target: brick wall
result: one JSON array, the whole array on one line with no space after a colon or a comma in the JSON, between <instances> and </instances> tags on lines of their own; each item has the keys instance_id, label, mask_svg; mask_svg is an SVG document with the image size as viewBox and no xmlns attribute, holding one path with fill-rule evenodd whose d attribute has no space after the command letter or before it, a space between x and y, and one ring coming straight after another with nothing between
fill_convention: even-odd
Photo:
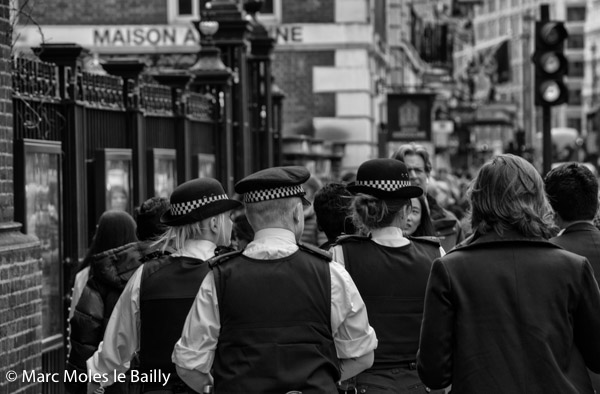
<instances>
[{"instance_id":1,"label":"brick wall","mask_svg":"<svg viewBox=\"0 0 600 394\"><path fill-rule=\"evenodd\" d=\"M167 1L177 1L175 0L72 0L68 1L62 0L19 0L20 3L26 2L24 13L32 16L31 21L25 20L21 23L28 24L36 23L42 25L74 25L97 24L101 25L116 24L167 24Z\"/></svg>"},{"instance_id":2,"label":"brick wall","mask_svg":"<svg viewBox=\"0 0 600 394\"><path fill-rule=\"evenodd\" d=\"M335 0L304 0L300 1L296 0L282 0L282 23L335 23Z\"/></svg>"},{"instance_id":3,"label":"brick wall","mask_svg":"<svg viewBox=\"0 0 600 394\"><path fill-rule=\"evenodd\" d=\"M335 93L313 93L313 66L333 66L335 62L335 51L276 51L273 60L273 73L276 83L286 94L283 104L283 129L285 133L301 124L312 123L312 117L335 117Z\"/></svg>"},{"instance_id":4,"label":"brick wall","mask_svg":"<svg viewBox=\"0 0 600 394\"><path fill-rule=\"evenodd\" d=\"M21 376L23 370L41 370L41 324L42 276L39 244L36 238L30 237L19 232L20 225L14 222L13 165L12 140L13 142L10 52L11 36L8 18L9 0L0 0L0 394L40 394L41 388L36 383L22 383ZM6 374L11 369L19 374L19 380L10 384L6 378Z\"/></svg>"}]
</instances>

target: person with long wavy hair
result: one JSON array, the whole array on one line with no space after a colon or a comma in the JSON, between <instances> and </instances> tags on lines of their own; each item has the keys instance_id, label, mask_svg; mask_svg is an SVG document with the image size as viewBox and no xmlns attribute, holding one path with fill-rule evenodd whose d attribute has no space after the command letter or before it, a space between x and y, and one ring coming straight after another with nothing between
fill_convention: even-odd
<instances>
[{"instance_id":1,"label":"person with long wavy hair","mask_svg":"<svg viewBox=\"0 0 600 394\"><path fill-rule=\"evenodd\" d=\"M431 388L441 388L452 385L452 392L497 394L504 393L594 393L586 366L595 373L600 371L600 293L590 264L586 258L567 251L546 240L554 234L553 212L545 193L541 176L528 161L513 155L499 155L483 166L468 191L471 209L471 223L474 234L441 258L434 260L427 288L417 363L420 378Z\"/></svg>"}]
</instances>

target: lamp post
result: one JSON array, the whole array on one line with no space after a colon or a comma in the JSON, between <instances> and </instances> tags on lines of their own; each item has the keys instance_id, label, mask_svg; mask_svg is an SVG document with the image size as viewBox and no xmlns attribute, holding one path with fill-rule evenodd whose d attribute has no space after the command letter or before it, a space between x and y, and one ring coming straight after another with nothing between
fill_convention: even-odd
<instances>
[{"instance_id":1,"label":"lamp post","mask_svg":"<svg viewBox=\"0 0 600 394\"><path fill-rule=\"evenodd\" d=\"M273 105L273 130L274 128L273 141L274 148L273 157L274 165L279 166L283 165L283 144L282 140L283 118L283 101L285 98L285 94L276 83L272 79L271 90Z\"/></svg>"},{"instance_id":2,"label":"lamp post","mask_svg":"<svg viewBox=\"0 0 600 394\"><path fill-rule=\"evenodd\" d=\"M193 92L210 95L214 104L215 129L214 134L217 178L221 181L228 193L233 193L234 175L234 150L232 126L232 71L221 61L221 50L214 45L213 36L219 31L219 22L211 19L212 9L211 3L207 3L202 20L193 22L200 35L201 46L196 63L189 70L192 76L190 88Z\"/></svg>"},{"instance_id":3,"label":"lamp post","mask_svg":"<svg viewBox=\"0 0 600 394\"><path fill-rule=\"evenodd\" d=\"M252 172L252 156L254 152L250 130L249 119L249 90L247 60L247 35L252 30L249 23L243 16L236 1L230 0L213 0L210 12L214 21L219 22L219 28L214 37L216 46L221 48L223 63L233 71L233 83L231 89L232 113L232 128L234 148L234 152L236 159L234 173L235 179L241 179Z\"/></svg>"},{"instance_id":4,"label":"lamp post","mask_svg":"<svg viewBox=\"0 0 600 394\"><path fill-rule=\"evenodd\" d=\"M591 68L591 103L590 107L594 107L596 105L597 87L598 78L597 77L597 61L596 59L597 47L595 43L592 43L590 50L591 52L591 60L590 64Z\"/></svg>"},{"instance_id":5,"label":"lamp post","mask_svg":"<svg viewBox=\"0 0 600 394\"><path fill-rule=\"evenodd\" d=\"M244 9L247 13L252 28L249 37L251 49L248 59L250 123L253 139L253 146L261 148L261 154L254 154L253 166L256 170L274 166L274 136L271 64L271 55L276 41L270 37L266 29L257 19L256 15L260 10L263 4L263 0L245 0Z\"/></svg>"}]
</instances>

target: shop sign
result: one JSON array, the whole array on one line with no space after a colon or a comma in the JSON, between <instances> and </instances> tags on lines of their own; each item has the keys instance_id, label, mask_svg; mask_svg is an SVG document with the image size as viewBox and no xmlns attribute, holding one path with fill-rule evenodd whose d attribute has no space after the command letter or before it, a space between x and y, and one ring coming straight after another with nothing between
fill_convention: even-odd
<instances>
[{"instance_id":1,"label":"shop sign","mask_svg":"<svg viewBox=\"0 0 600 394\"><path fill-rule=\"evenodd\" d=\"M435 95L428 93L392 93L387 96L388 141L431 141L432 135L432 106Z\"/></svg>"}]
</instances>

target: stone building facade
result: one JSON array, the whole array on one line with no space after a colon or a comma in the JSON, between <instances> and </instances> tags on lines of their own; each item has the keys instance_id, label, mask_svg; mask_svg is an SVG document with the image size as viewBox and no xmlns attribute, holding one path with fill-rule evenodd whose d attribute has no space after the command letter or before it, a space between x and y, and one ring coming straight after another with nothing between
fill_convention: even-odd
<instances>
[{"instance_id":1,"label":"stone building facade","mask_svg":"<svg viewBox=\"0 0 600 394\"><path fill-rule=\"evenodd\" d=\"M9 0L0 0L0 46L0 356L0 393L5 394L38 393L42 391L40 385L32 382L23 382L23 371L40 371L42 363L42 335L41 331L42 307L42 268L38 239L20 233L21 224L14 222L14 198L24 198L13 194L13 130L11 57L12 37L9 16ZM12 376L10 370L17 374ZM14 377L15 381L8 381Z\"/></svg>"}]
</instances>

